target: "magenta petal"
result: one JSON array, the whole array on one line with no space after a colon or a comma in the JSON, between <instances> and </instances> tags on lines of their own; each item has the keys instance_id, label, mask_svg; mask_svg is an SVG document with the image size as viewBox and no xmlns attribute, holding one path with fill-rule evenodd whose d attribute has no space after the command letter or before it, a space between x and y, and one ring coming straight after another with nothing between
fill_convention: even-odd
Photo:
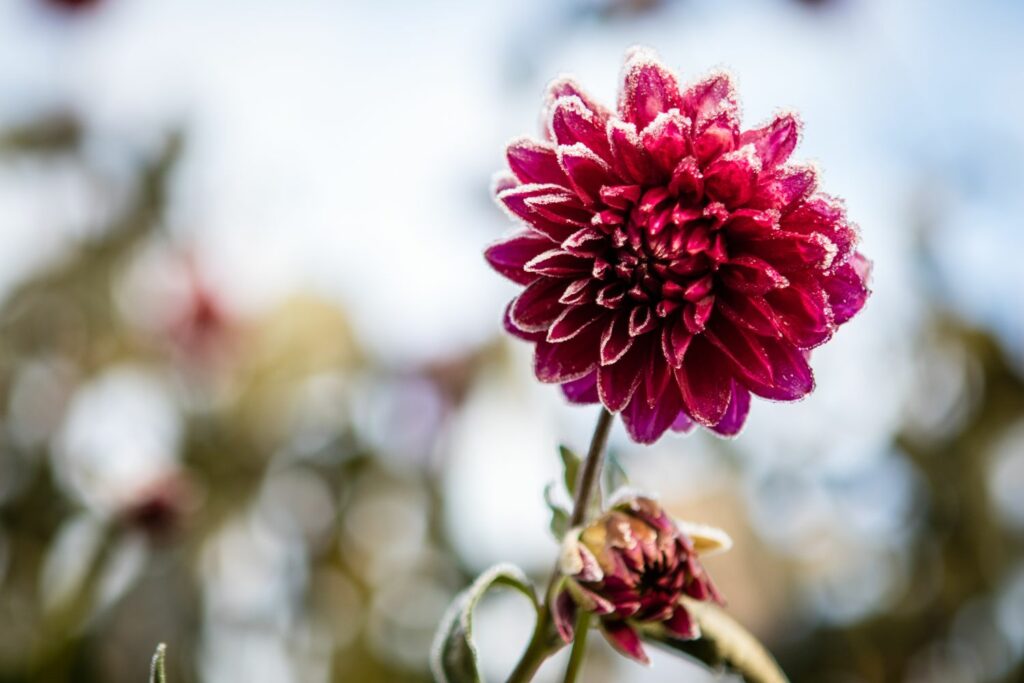
<instances>
[{"instance_id":1,"label":"magenta petal","mask_svg":"<svg viewBox=\"0 0 1024 683\"><path fill-rule=\"evenodd\" d=\"M561 98L570 97L576 97L602 122L608 119L610 112L591 97L571 78L561 77L551 82L547 88L548 110Z\"/></svg>"},{"instance_id":2,"label":"magenta petal","mask_svg":"<svg viewBox=\"0 0 1024 683\"><path fill-rule=\"evenodd\" d=\"M633 124L624 122L618 119L610 119L607 125L607 132L613 156L615 171L622 177L638 183L646 183L651 177L652 170L650 159Z\"/></svg>"},{"instance_id":3,"label":"magenta petal","mask_svg":"<svg viewBox=\"0 0 1024 683\"><path fill-rule=\"evenodd\" d=\"M553 621L559 634L565 643L569 643L573 641L577 609L576 604L567 590L562 590L555 599L552 614Z\"/></svg>"},{"instance_id":4,"label":"magenta petal","mask_svg":"<svg viewBox=\"0 0 1024 683\"><path fill-rule=\"evenodd\" d=\"M682 316L677 316L674 320L670 319L665 323L662 329L662 348L664 356L668 364L675 368L681 367L686 353L693 338Z\"/></svg>"},{"instance_id":5,"label":"magenta petal","mask_svg":"<svg viewBox=\"0 0 1024 683\"><path fill-rule=\"evenodd\" d=\"M704 122L724 112L735 114L737 107L735 92L731 77L726 73L718 73L710 76L689 87L682 93L680 110L699 126Z\"/></svg>"},{"instance_id":6,"label":"magenta petal","mask_svg":"<svg viewBox=\"0 0 1024 683\"><path fill-rule=\"evenodd\" d=\"M554 343L562 342L570 339L581 333L586 327L606 318L608 313L602 308L591 305L567 306L550 326L546 337L547 341Z\"/></svg>"},{"instance_id":7,"label":"magenta petal","mask_svg":"<svg viewBox=\"0 0 1024 683\"><path fill-rule=\"evenodd\" d=\"M731 370L741 377L760 384L769 385L773 380L773 366L759 339L754 335L721 316L706 333L708 340L717 347L722 354L731 361Z\"/></svg>"},{"instance_id":8,"label":"magenta petal","mask_svg":"<svg viewBox=\"0 0 1024 683\"><path fill-rule=\"evenodd\" d=\"M558 161L554 147L549 144L542 143L526 138L520 138L510 143L506 151L507 160L510 168L517 178L524 183L532 183L551 184L567 186L568 180Z\"/></svg>"},{"instance_id":9,"label":"magenta petal","mask_svg":"<svg viewBox=\"0 0 1024 683\"><path fill-rule=\"evenodd\" d=\"M565 280L541 277L525 288L512 304L511 313L511 320L519 329L532 332L544 330L558 317L565 306L558 301L569 283Z\"/></svg>"},{"instance_id":10,"label":"magenta petal","mask_svg":"<svg viewBox=\"0 0 1024 683\"><path fill-rule=\"evenodd\" d=\"M761 238L742 240L743 249L767 261L783 273L809 269L824 270L829 266L836 252L836 247L827 237L820 233L805 234L785 232L781 230L776 230Z\"/></svg>"},{"instance_id":11,"label":"magenta petal","mask_svg":"<svg viewBox=\"0 0 1024 683\"><path fill-rule=\"evenodd\" d=\"M529 273L555 278L569 278L578 279L592 270L592 260L584 259L557 248L548 250L536 256L524 265L524 270Z\"/></svg>"},{"instance_id":12,"label":"magenta petal","mask_svg":"<svg viewBox=\"0 0 1024 683\"><path fill-rule=\"evenodd\" d=\"M524 266L532 259L552 247L552 242L547 238L532 232L523 232L515 235L500 242L490 245L485 252L485 258L494 270L516 283L525 285L534 281L537 276L524 272Z\"/></svg>"},{"instance_id":13,"label":"magenta petal","mask_svg":"<svg viewBox=\"0 0 1024 683\"><path fill-rule=\"evenodd\" d=\"M704 174L704 184L709 197L722 203L729 207L740 207L753 196L760 169L760 162L748 148L742 148L733 152L723 155L710 164Z\"/></svg>"},{"instance_id":14,"label":"magenta petal","mask_svg":"<svg viewBox=\"0 0 1024 683\"><path fill-rule=\"evenodd\" d=\"M808 234L819 233L827 237L836 247L835 261L840 262L845 261L857 240L857 230L847 222L844 208L839 201L822 194L814 194L796 206L781 219L779 225L781 229L788 232Z\"/></svg>"},{"instance_id":15,"label":"magenta petal","mask_svg":"<svg viewBox=\"0 0 1024 683\"><path fill-rule=\"evenodd\" d=\"M682 640L690 640L698 638L700 634L699 628L685 608L681 606L677 606L672 616L667 620L662 623L668 633L674 638Z\"/></svg>"},{"instance_id":16,"label":"magenta petal","mask_svg":"<svg viewBox=\"0 0 1024 683\"><path fill-rule=\"evenodd\" d=\"M599 399L597 388L597 372L595 371L576 380L562 384L561 388L565 396L571 403L580 404L590 404L597 403Z\"/></svg>"},{"instance_id":17,"label":"magenta petal","mask_svg":"<svg viewBox=\"0 0 1024 683\"><path fill-rule=\"evenodd\" d=\"M603 365L598 368L598 391L601 401L610 411L615 412L621 411L629 402L636 392L638 387L644 376L644 364L651 349L646 339L638 339L619 361L611 365Z\"/></svg>"},{"instance_id":18,"label":"magenta petal","mask_svg":"<svg viewBox=\"0 0 1024 683\"><path fill-rule=\"evenodd\" d=\"M610 165L589 148L578 143L571 146L559 146L558 151L559 161L569 177L571 185L579 198L587 203L592 203L599 195L601 187L608 184L617 184Z\"/></svg>"},{"instance_id":19,"label":"magenta petal","mask_svg":"<svg viewBox=\"0 0 1024 683\"><path fill-rule=\"evenodd\" d=\"M763 168L769 168L785 162L795 148L798 141L800 123L794 114L786 113L778 116L766 125L760 128L744 132L739 139L739 145L751 144L754 146Z\"/></svg>"},{"instance_id":20,"label":"magenta petal","mask_svg":"<svg viewBox=\"0 0 1024 683\"><path fill-rule=\"evenodd\" d=\"M552 108L550 126L552 136L559 145L568 146L580 143L607 161L611 160L610 149L606 134L605 121L601 120L577 97L565 97L557 99Z\"/></svg>"},{"instance_id":21,"label":"magenta petal","mask_svg":"<svg viewBox=\"0 0 1024 683\"><path fill-rule=\"evenodd\" d=\"M727 410L731 396L732 370L727 359L702 335L695 338L688 351L682 367L675 374L688 414L699 423L710 427L721 421Z\"/></svg>"},{"instance_id":22,"label":"magenta petal","mask_svg":"<svg viewBox=\"0 0 1024 683\"><path fill-rule=\"evenodd\" d=\"M812 348L826 342L834 332L832 313L825 291L812 279L807 278L804 282L767 293L766 299L773 309L779 322L779 328L786 339L799 348L804 349Z\"/></svg>"},{"instance_id":23,"label":"magenta petal","mask_svg":"<svg viewBox=\"0 0 1024 683\"><path fill-rule=\"evenodd\" d=\"M676 417L671 426L671 430L678 433L689 433L696 426L694 422L687 413L681 411Z\"/></svg>"},{"instance_id":24,"label":"magenta petal","mask_svg":"<svg viewBox=\"0 0 1024 683\"><path fill-rule=\"evenodd\" d=\"M716 157L732 151L736 148L739 135L739 126L736 109L732 108L724 110L700 125L695 127L695 131L691 144L693 155L701 164L705 164Z\"/></svg>"},{"instance_id":25,"label":"magenta petal","mask_svg":"<svg viewBox=\"0 0 1024 683\"><path fill-rule=\"evenodd\" d=\"M511 309L515 299L506 306L503 321L503 327L508 333L522 340L534 342L545 339L545 334L543 331L535 332L531 332L519 329L514 323L511 318Z\"/></svg>"},{"instance_id":26,"label":"magenta petal","mask_svg":"<svg viewBox=\"0 0 1024 683\"><path fill-rule=\"evenodd\" d=\"M784 212L792 205L811 194L816 187L817 179L817 173L813 166L806 165L785 165L777 168L770 173L761 174L761 182L750 205L755 208L777 208Z\"/></svg>"},{"instance_id":27,"label":"magenta petal","mask_svg":"<svg viewBox=\"0 0 1024 683\"><path fill-rule=\"evenodd\" d=\"M676 108L658 115L641 135L642 144L654 163L663 174L669 174L688 153L689 147L687 136L690 125L690 121L680 113Z\"/></svg>"},{"instance_id":28,"label":"magenta petal","mask_svg":"<svg viewBox=\"0 0 1024 683\"><path fill-rule=\"evenodd\" d=\"M678 82L674 74L663 66L651 52L643 49L634 49L628 56L624 71L624 80L620 98L619 108L621 117L636 126L637 130L642 130L661 113L682 105Z\"/></svg>"},{"instance_id":29,"label":"magenta petal","mask_svg":"<svg viewBox=\"0 0 1024 683\"><path fill-rule=\"evenodd\" d=\"M836 324L843 324L861 310L870 293L866 283L870 274L871 263L857 252L850 261L838 267L834 275L824 280L822 284L828 296Z\"/></svg>"},{"instance_id":30,"label":"magenta petal","mask_svg":"<svg viewBox=\"0 0 1024 683\"><path fill-rule=\"evenodd\" d=\"M729 406L725 414L718 424L713 426L712 430L723 436L735 436L742 428L749 412L750 404L750 392L734 380L732 388L732 394Z\"/></svg>"},{"instance_id":31,"label":"magenta petal","mask_svg":"<svg viewBox=\"0 0 1024 683\"><path fill-rule=\"evenodd\" d=\"M682 403L678 389L674 382L666 383L662 392L652 404L642 392L637 391L628 405L622 412L622 418L625 426L631 437L639 443L646 444L654 443L673 424L682 408Z\"/></svg>"},{"instance_id":32,"label":"magenta petal","mask_svg":"<svg viewBox=\"0 0 1024 683\"><path fill-rule=\"evenodd\" d=\"M534 362L535 374L540 381L548 383L564 383L579 379L591 372L596 367L596 357L595 350L599 336L599 325L587 326L580 334L567 341L556 343L551 343L544 340L538 341L535 348Z\"/></svg>"},{"instance_id":33,"label":"magenta petal","mask_svg":"<svg viewBox=\"0 0 1024 683\"><path fill-rule=\"evenodd\" d=\"M644 650L638 635L627 622L615 620L602 620L601 626L604 636L611 646L622 654L640 663L649 664L649 660Z\"/></svg>"},{"instance_id":34,"label":"magenta petal","mask_svg":"<svg viewBox=\"0 0 1024 683\"><path fill-rule=\"evenodd\" d=\"M744 383L751 392L762 397L775 400L790 401L800 399L812 391L814 387L814 377L804 352L800 351L784 340L761 338L760 342L764 349L767 357L771 363L773 380L770 384L758 383L743 377Z\"/></svg>"},{"instance_id":35,"label":"magenta petal","mask_svg":"<svg viewBox=\"0 0 1024 683\"><path fill-rule=\"evenodd\" d=\"M750 255L742 255L730 259L728 263L724 264L719 272L720 279L723 284L739 293L750 295L762 295L773 289L788 286L789 282L784 276L769 263L763 259Z\"/></svg>"},{"instance_id":36,"label":"magenta petal","mask_svg":"<svg viewBox=\"0 0 1024 683\"><path fill-rule=\"evenodd\" d=\"M629 333L629 315L624 311L619 311L610 317L603 333L600 349L600 361L602 365L610 365L616 362L630 349L634 340Z\"/></svg>"},{"instance_id":37,"label":"magenta petal","mask_svg":"<svg viewBox=\"0 0 1024 683\"><path fill-rule=\"evenodd\" d=\"M579 199L569 190L560 186L544 184L546 185L520 185L497 193L497 200L508 209L512 216L523 221L559 244L577 230L579 226L560 218L554 219L537 211L534 207L538 201L546 205L559 206L570 206L573 201L582 209Z\"/></svg>"},{"instance_id":38,"label":"magenta petal","mask_svg":"<svg viewBox=\"0 0 1024 683\"><path fill-rule=\"evenodd\" d=\"M777 337L781 334L778 330L778 322L774 311L763 297L755 295L744 295L725 289L719 296L717 306L724 316L733 322L761 336Z\"/></svg>"}]
</instances>

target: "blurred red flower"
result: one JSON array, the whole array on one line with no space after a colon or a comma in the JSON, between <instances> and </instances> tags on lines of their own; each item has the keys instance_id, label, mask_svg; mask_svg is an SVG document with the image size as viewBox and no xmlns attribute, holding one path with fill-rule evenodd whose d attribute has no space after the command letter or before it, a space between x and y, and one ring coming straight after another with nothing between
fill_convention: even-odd
<instances>
[{"instance_id":1,"label":"blurred red flower","mask_svg":"<svg viewBox=\"0 0 1024 683\"><path fill-rule=\"evenodd\" d=\"M812 166L787 162L797 142L800 126L794 115L785 112L757 129L741 131L736 95L728 74L714 74L683 90L674 75L647 51L635 48L627 57L617 113L600 106L569 79L556 80L548 89L547 140L516 139L506 149L510 173L497 178L496 199L526 227L487 249L487 259L497 272L526 287L506 310L505 327L512 334L535 344L535 373L541 381L560 384L571 402L601 404L622 416L632 439L652 443L668 429L689 430L695 422L726 436L738 433L747 416L751 394L787 402L805 396L815 387L807 351L827 341L836 329L860 310L868 295L869 262L855 250L858 234L839 201L817 190L817 173Z\"/></svg>"}]
</instances>

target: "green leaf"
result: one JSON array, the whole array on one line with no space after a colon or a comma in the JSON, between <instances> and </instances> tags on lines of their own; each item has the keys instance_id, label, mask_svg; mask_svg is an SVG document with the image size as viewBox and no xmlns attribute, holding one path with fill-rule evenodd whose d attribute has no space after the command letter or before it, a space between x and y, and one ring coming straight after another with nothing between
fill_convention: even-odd
<instances>
[{"instance_id":1,"label":"green leaf","mask_svg":"<svg viewBox=\"0 0 1024 683\"><path fill-rule=\"evenodd\" d=\"M720 672L727 671L737 674L747 683L789 683L788 679L767 649L749 632L717 605L684 597L681 601L700 630L701 636L694 640L678 640L669 636L660 625L646 626L642 632L642 638L666 649L682 654L703 663L712 670Z\"/></svg>"},{"instance_id":2,"label":"green leaf","mask_svg":"<svg viewBox=\"0 0 1024 683\"><path fill-rule=\"evenodd\" d=\"M561 541L569 530L570 514L568 510L554 501L554 482L545 485L544 495L546 503L552 515L549 527L556 540Z\"/></svg>"},{"instance_id":3,"label":"green leaf","mask_svg":"<svg viewBox=\"0 0 1024 683\"><path fill-rule=\"evenodd\" d=\"M471 585L457 596L443 618L434 639L431 657L431 668L436 681L440 683L483 683L479 670L477 649L473 640L472 627L473 610L486 592L494 586L511 587L527 596L539 617L541 607L533 588L525 574L518 568L509 564L499 564L482 573Z\"/></svg>"},{"instance_id":4,"label":"green leaf","mask_svg":"<svg viewBox=\"0 0 1024 683\"><path fill-rule=\"evenodd\" d=\"M152 659L150 675L150 683L166 683L165 658L166 660L166 644L160 643L157 647Z\"/></svg>"},{"instance_id":5,"label":"green leaf","mask_svg":"<svg viewBox=\"0 0 1024 683\"><path fill-rule=\"evenodd\" d=\"M563 473L565 486L571 498L575 496L578 476L582 461L581 458L567 447L562 445L559 450L563 465Z\"/></svg>"},{"instance_id":6,"label":"green leaf","mask_svg":"<svg viewBox=\"0 0 1024 683\"><path fill-rule=\"evenodd\" d=\"M629 485L628 477L620 462L619 458L613 452L609 451L607 455L603 475L605 491L607 496L611 497L620 489Z\"/></svg>"}]
</instances>

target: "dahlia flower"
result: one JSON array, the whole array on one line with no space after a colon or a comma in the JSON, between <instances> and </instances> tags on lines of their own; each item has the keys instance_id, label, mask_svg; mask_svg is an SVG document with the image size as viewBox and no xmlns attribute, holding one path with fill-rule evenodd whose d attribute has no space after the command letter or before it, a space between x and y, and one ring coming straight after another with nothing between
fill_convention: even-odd
<instances>
[{"instance_id":1,"label":"dahlia flower","mask_svg":"<svg viewBox=\"0 0 1024 683\"><path fill-rule=\"evenodd\" d=\"M505 327L511 334L535 344L535 374L542 382L559 383L570 402L599 403L620 414L632 438L645 444L655 441L669 428L684 432L697 423L725 436L738 433L748 413L751 394L779 401L799 400L815 387L808 352L830 339L834 331L860 310L866 300L869 263L855 250L858 234L839 201L819 191L815 167L789 162L801 126L793 114L783 112L759 128L742 131L734 88L727 74L713 74L682 90L675 75L644 50L633 50L627 57L617 111L600 106L568 78L549 86L545 140L516 139L507 148L508 173L496 179L496 198L523 226L485 251L488 262L501 274L525 288L506 309Z\"/></svg>"},{"instance_id":2,"label":"dahlia flower","mask_svg":"<svg viewBox=\"0 0 1024 683\"><path fill-rule=\"evenodd\" d=\"M566 578L555 600L554 621L565 642L572 641L576 609L583 609L598 615L601 629L608 641L623 654L642 662L647 661L636 627L658 622L670 636L685 640L699 637L700 631L679 599L684 595L699 601L710 600L721 602L719 594L697 559L698 550L720 550L729 546L729 538L719 531L693 525L690 534L685 533L654 500L638 497L618 504L587 527L569 533L563 543L560 570Z\"/></svg>"}]
</instances>

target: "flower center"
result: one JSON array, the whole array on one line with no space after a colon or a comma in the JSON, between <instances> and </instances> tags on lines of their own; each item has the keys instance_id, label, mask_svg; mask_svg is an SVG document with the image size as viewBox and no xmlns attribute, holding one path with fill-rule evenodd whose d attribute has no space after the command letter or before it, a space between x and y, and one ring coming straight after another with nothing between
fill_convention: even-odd
<instances>
[{"instance_id":1,"label":"flower center","mask_svg":"<svg viewBox=\"0 0 1024 683\"><path fill-rule=\"evenodd\" d=\"M711 310L717 270L728 258L727 242L721 227L730 214L724 205L707 199L696 181L685 184L674 180L667 185L643 188L639 186L610 186L602 189L601 196L607 208L595 216L595 222L610 236L611 248L606 255L595 260L594 276L609 283L599 293L598 302L610 308L647 303L652 306L655 314L663 318L681 309L694 321L694 333L702 328Z\"/></svg>"}]
</instances>

